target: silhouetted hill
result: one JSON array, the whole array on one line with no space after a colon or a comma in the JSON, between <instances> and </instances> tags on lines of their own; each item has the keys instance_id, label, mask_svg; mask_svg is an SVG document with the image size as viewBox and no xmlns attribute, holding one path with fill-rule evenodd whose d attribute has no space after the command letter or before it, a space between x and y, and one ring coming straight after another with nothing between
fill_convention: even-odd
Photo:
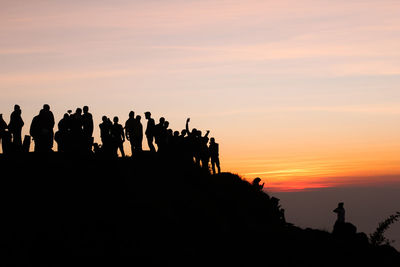
<instances>
[{"instance_id":1,"label":"silhouetted hill","mask_svg":"<svg viewBox=\"0 0 400 267\"><path fill-rule=\"evenodd\" d=\"M192 167L182 167L180 163L159 158L155 155L145 153L140 157L111 160L72 158L55 153L45 157L30 154L14 159L0 158L0 165L2 173L1 186L2 220L1 239L4 255L1 259L2 265L25 266L35 265L48 266L96 265L123 266L163 265L196 266L214 265L229 266L400 266L400 254L389 246L375 248L369 245L365 235L353 234L346 236L334 236L327 232L309 229L302 229L282 222L275 202L267 194L255 190L250 184L234 174L226 173L214 176Z\"/></svg>"}]
</instances>

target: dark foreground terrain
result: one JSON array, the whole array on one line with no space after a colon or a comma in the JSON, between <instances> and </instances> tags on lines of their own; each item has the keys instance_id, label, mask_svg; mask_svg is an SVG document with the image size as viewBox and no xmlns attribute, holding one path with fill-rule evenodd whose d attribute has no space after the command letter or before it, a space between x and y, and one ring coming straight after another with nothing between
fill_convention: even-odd
<instances>
[{"instance_id":1,"label":"dark foreground terrain","mask_svg":"<svg viewBox=\"0 0 400 267\"><path fill-rule=\"evenodd\" d=\"M239 177L229 173L213 176L190 166L182 167L179 162L164 160L148 154L133 158L108 160L69 158L55 153L46 157L41 157L31 154L12 159L0 158L1 178L1 232L0 240L2 247L1 265L24 266L100 266L144 266L148 265L175 266L400 266L400 254L390 246L372 247L364 234L336 235L321 230L301 229L283 222L279 215L277 204L266 194L258 191Z\"/></svg>"}]
</instances>

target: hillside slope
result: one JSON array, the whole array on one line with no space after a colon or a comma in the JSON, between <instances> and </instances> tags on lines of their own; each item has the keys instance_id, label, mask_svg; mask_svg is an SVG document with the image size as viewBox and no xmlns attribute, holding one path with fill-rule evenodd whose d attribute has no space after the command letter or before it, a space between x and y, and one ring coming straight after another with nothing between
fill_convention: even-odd
<instances>
[{"instance_id":1,"label":"hillside slope","mask_svg":"<svg viewBox=\"0 0 400 267\"><path fill-rule=\"evenodd\" d=\"M139 264L201 266L213 264L240 266L400 266L400 254L389 246L375 248L369 245L364 235L336 236L319 230L301 229L282 221L275 202L265 193L256 191L250 184L236 175L228 173L212 176L192 166L183 166L178 162L148 154L133 158L107 160L88 158L69 158L55 153L46 157L39 157L32 154L12 159L0 158L0 165L2 172L1 187L2 219L1 240L5 255L0 260L4 264L22 265L69 266L76 264L122 266Z\"/></svg>"}]
</instances>

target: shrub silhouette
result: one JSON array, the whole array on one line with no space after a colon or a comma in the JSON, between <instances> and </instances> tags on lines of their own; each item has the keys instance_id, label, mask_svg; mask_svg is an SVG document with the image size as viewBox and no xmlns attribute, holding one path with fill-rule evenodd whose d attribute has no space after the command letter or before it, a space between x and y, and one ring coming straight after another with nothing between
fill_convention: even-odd
<instances>
[{"instance_id":1,"label":"shrub silhouette","mask_svg":"<svg viewBox=\"0 0 400 267\"><path fill-rule=\"evenodd\" d=\"M391 241L387 239L384 235L385 231L389 229L392 224L399 220L400 216L400 212L396 212L396 213L390 216L386 219L384 221L380 222L377 228L374 233L370 234L370 241L373 246L388 245L390 245Z\"/></svg>"}]
</instances>

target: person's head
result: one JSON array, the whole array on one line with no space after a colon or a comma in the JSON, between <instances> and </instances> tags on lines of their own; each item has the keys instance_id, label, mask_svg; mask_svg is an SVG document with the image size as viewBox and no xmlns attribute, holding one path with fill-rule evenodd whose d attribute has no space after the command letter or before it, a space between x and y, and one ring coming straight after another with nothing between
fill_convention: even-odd
<instances>
[{"instance_id":1,"label":"person's head","mask_svg":"<svg viewBox=\"0 0 400 267\"><path fill-rule=\"evenodd\" d=\"M164 122L164 127L167 128L169 127L169 122L167 121Z\"/></svg>"},{"instance_id":2,"label":"person's head","mask_svg":"<svg viewBox=\"0 0 400 267\"><path fill-rule=\"evenodd\" d=\"M14 111L16 111L20 110L20 106L16 104L15 106L14 104Z\"/></svg>"},{"instance_id":3,"label":"person's head","mask_svg":"<svg viewBox=\"0 0 400 267\"><path fill-rule=\"evenodd\" d=\"M165 121L165 119L166 118L162 117L159 119L159 123L162 125L164 125Z\"/></svg>"},{"instance_id":4,"label":"person's head","mask_svg":"<svg viewBox=\"0 0 400 267\"><path fill-rule=\"evenodd\" d=\"M261 181L262 180L258 177L253 180L253 185L259 185L259 184Z\"/></svg>"},{"instance_id":5,"label":"person's head","mask_svg":"<svg viewBox=\"0 0 400 267\"><path fill-rule=\"evenodd\" d=\"M89 107L88 106L84 106L83 109L83 111L86 115L88 113L89 109Z\"/></svg>"},{"instance_id":6,"label":"person's head","mask_svg":"<svg viewBox=\"0 0 400 267\"><path fill-rule=\"evenodd\" d=\"M345 203L342 202L338 203L338 207L343 208L344 204Z\"/></svg>"},{"instance_id":7,"label":"person's head","mask_svg":"<svg viewBox=\"0 0 400 267\"><path fill-rule=\"evenodd\" d=\"M215 143L215 138L213 137L211 138L210 139L210 143Z\"/></svg>"},{"instance_id":8,"label":"person's head","mask_svg":"<svg viewBox=\"0 0 400 267\"><path fill-rule=\"evenodd\" d=\"M43 106L43 110L48 111L50 111L50 106L48 104L44 104Z\"/></svg>"},{"instance_id":9,"label":"person's head","mask_svg":"<svg viewBox=\"0 0 400 267\"><path fill-rule=\"evenodd\" d=\"M81 108L77 108L76 110L76 114L81 115L82 113L82 109Z\"/></svg>"},{"instance_id":10,"label":"person's head","mask_svg":"<svg viewBox=\"0 0 400 267\"><path fill-rule=\"evenodd\" d=\"M63 117L64 119L68 119L69 118L69 114L67 113L65 113Z\"/></svg>"},{"instance_id":11,"label":"person's head","mask_svg":"<svg viewBox=\"0 0 400 267\"><path fill-rule=\"evenodd\" d=\"M3 117L3 114L0 114L0 119L4 118Z\"/></svg>"},{"instance_id":12,"label":"person's head","mask_svg":"<svg viewBox=\"0 0 400 267\"><path fill-rule=\"evenodd\" d=\"M187 132L184 128L181 132L181 136L185 136Z\"/></svg>"},{"instance_id":13,"label":"person's head","mask_svg":"<svg viewBox=\"0 0 400 267\"><path fill-rule=\"evenodd\" d=\"M46 111L43 109L41 109L39 113L40 117L41 116L44 114L45 114Z\"/></svg>"},{"instance_id":14,"label":"person's head","mask_svg":"<svg viewBox=\"0 0 400 267\"><path fill-rule=\"evenodd\" d=\"M173 134L173 130L172 129L168 129L167 132L168 136L172 136Z\"/></svg>"},{"instance_id":15,"label":"person's head","mask_svg":"<svg viewBox=\"0 0 400 267\"><path fill-rule=\"evenodd\" d=\"M148 119L152 118L151 117L151 113L148 111L143 114L145 114L145 118Z\"/></svg>"},{"instance_id":16,"label":"person's head","mask_svg":"<svg viewBox=\"0 0 400 267\"><path fill-rule=\"evenodd\" d=\"M195 135L197 134L197 129L195 128L192 129L192 134Z\"/></svg>"},{"instance_id":17,"label":"person's head","mask_svg":"<svg viewBox=\"0 0 400 267\"><path fill-rule=\"evenodd\" d=\"M118 123L119 119L116 115L113 119L114 124L115 123Z\"/></svg>"},{"instance_id":18,"label":"person's head","mask_svg":"<svg viewBox=\"0 0 400 267\"><path fill-rule=\"evenodd\" d=\"M102 120L103 122L107 122L108 119L107 116L102 116Z\"/></svg>"},{"instance_id":19,"label":"person's head","mask_svg":"<svg viewBox=\"0 0 400 267\"><path fill-rule=\"evenodd\" d=\"M131 119L135 118L135 114L134 111L130 111L129 114L129 118L133 118Z\"/></svg>"},{"instance_id":20,"label":"person's head","mask_svg":"<svg viewBox=\"0 0 400 267\"><path fill-rule=\"evenodd\" d=\"M201 130L198 130L197 132L197 136L200 137L202 136L202 134Z\"/></svg>"},{"instance_id":21,"label":"person's head","mask_svg":"<svg viewBox=\"0 0 400 267\"><path fill-rule=\"evenodd\" d=\"M173 136L176 137L180 136L179 135L179 131L174 131L174 132Z\"/></svg>"},{"instance_id":22,"label":"person's head","mask_svg":"<svg viewBox=\"0 0 400 267\"><path fill-rule=\"evenodd\" d=\"M142 116L138 115L137 114L136 119L139 123L141 119L141 117Z\"/></svg>"}]
</instances>

